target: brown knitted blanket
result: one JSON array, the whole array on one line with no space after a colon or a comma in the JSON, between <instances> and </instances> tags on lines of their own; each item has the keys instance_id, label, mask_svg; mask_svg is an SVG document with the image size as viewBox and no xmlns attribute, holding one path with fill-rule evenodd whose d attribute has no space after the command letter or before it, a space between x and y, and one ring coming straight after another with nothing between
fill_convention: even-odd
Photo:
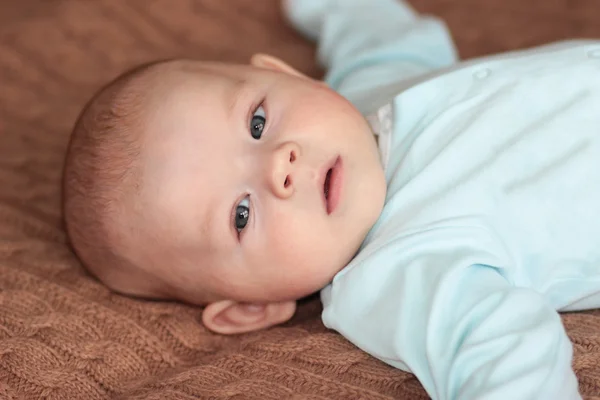
<instances>
[{"instance_id":1,"label":"brown knitted blanket","mask_svg":"<svg viewBox=\"0 0 600 400\"><path fill-rule=\"evenodd\" d=\"M184 399L201 398L224 399L419 399L427 397L415 377L392 368L357 350L339 335L324 328L319 319L320 305L316 296L303 302L296 317L283 327L237 337L220 337L207 332L200 323L200 309L176 303L141 301L115 295L87 275L69 249L60 218L59 183L62 159L70 129L82 104L99 85L132 65L157 58L184 56L245 62L254 51L272 52L315 77L320 74L313 61L314 48L282 23L276 0L0 0L0 399ZM464 58L574 37L600 37L600 6L597 0L412 0L418 10L443 16L448 22ZM600 399L600 311L564 315L563 319L576 349L574 363L583 393L590 399Z\"/></svg>"}]
</instances>

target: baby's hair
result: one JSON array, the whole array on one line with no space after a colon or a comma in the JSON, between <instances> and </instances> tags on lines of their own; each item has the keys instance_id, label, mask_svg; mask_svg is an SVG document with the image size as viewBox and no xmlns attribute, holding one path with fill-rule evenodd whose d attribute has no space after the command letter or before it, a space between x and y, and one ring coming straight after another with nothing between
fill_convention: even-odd
<instances>
[{"instance_id":1,"label":"baby's hair","mask_svg":"<svg viewBox=\"0 0 600 400\"><path fill-rule=\"evenodd\" d=\"M137 269L123 252L118 243L126 231L135 231L135 227L127 226L120 217L124 201L135 203L141 184L140 152L142 143L145 98L152 73L156 66L167 61L158 61L139 66L126 72L107 84L90 99L81 112L73 128L65 159L62 187L63 212L65 227L74 251L88 270L109 286L119 291L119 278ZM127 207L127 213L135 212L135 207Z\"/></svg>"}]
</instances>

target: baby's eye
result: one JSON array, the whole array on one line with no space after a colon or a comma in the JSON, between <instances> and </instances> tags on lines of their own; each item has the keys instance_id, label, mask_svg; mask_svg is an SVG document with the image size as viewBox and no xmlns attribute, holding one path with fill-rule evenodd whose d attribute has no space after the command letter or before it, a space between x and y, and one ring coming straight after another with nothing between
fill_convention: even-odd
<instances>
[{"instance_id":1,"label":"baby's eye","mask_svg":"<svg viewBox=\"0 0 600 400\"><path fill-rule=\"evenodd\" d=\"M237 231L239 233L245 228L248 222L250 215L250 211L249 196L247 196L237 205L234 218L234 224Z\"/></svg>"},{"instance_id":2,"label":"baby's eye","mask_svg":"<svg viewBox=\"0 0 600 400\"><path fill-rule=\"evenodd\" d=\"M259 106L254 113L251 120L250 125L250 132L253 138L257 140L261 138L265 126L266 120L266 115L264 110L262 106Z\"/></svg>"}]
</instances>

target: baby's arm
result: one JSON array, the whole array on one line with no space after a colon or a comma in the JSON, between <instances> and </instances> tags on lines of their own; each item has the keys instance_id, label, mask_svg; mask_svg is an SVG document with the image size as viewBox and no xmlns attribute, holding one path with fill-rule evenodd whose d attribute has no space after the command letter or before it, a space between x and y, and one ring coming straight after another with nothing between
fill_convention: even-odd
<instances>
[{"instance_id":1,"label":"baby's arm","mask_svg":"<svg viewBox=\"0 0 600 400\"><path fill-rule=\"evenodd\" d=\"M327 71L325 80L332 88L359 105L361 98L365 93L453 64L456 60L456 53L450 37L444 24L437 19L418 15L406 4L399 0L284 0L284 7L288 20L303 34L318 42L318 60Z\"/></svg>"},{"instance_id":2,"label":"baby's arm","mask_svg":"<svg viewBox=\"0 0 600 400\"><path fill-rule=\"evenodd\" d=\"M322 318L327 326L338 331L360 348L395 367L413 372L433 399L511 399L580 399L576 377L571 368L572 348L558 314L542 296L532 290L513 286L504 267L511 262L491 240L482 239L482 229L476 228L444 227L408 234L397 246L395 242L386 244L360 259L360 253L354 267L341 272L331 286L322 293L326 307ZM366 248L363 254L373 250Z\"/></svg>"}]
</instances>

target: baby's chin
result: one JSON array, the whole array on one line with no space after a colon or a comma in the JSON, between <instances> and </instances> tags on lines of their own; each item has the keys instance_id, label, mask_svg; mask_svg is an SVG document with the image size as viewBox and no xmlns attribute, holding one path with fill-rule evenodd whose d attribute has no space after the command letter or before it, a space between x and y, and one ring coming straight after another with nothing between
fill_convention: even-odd
<instances>
[{"instance_id":1,"label":"baby's chin","mask_svg":"<svg viewBox=\"0 0 600 400\"><path fill-rule=\"evenodd\" d=\"M348 263L339 264L339 267L334 267L319 271L306 279L296 279L293 281L280 282L279 286L273 292L272 301L298 300L312 295L319 292L333 281L335 275L345 268Z\"/></svg>"}]
</instances>

